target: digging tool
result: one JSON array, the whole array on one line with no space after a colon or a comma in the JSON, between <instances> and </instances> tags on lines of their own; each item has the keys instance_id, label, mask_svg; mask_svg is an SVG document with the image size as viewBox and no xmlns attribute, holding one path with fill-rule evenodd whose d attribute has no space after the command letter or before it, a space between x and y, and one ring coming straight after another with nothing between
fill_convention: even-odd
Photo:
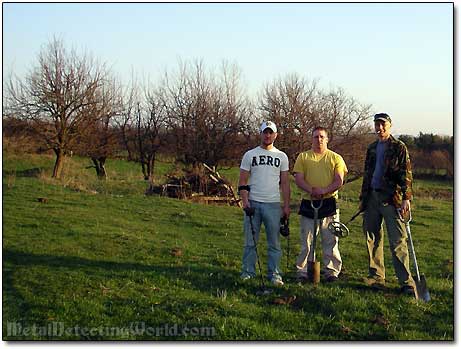
<instances>
[{"instance_id":1,"label":"digging tool","mask_svg":"<svg viewBox=\"0 0 461 349\"><path fill-rule=\"evenodd\" d=\"M260 276L260 290L255 294L260 295L267 295L272 293L272 290L266 288L264 281L264 277L263 276L261 267L260 262L255 235L256 234L254 229L252 217L254 216L255 210L255 209L251 207L248 207L244 209L244 210L246 214L249 218L253 241L253 245L255 250Z\"/></svg>"},{"instance_id":2,"label":"digging tool","mask_svg":"<svg viewBox=\"0 0 461 349\"><path fill-rule=\"evenodd\" d=\"M329 223L328 228L331 233L336 236L340 238L345 237L349 235L349 230L347 226L350 223L361 213L364 211L360 210L354 214L346 223L343 223L335 221Z\"/></svg>"},{"instance_id":3,"label":"digging tool","mask_svg":"<svg viewBox=\"0 0 461 349\"><path fill-rule=\"evenodd\" d=\"M403 217L400 210L398 210L398 214L400 219L405 225L406 231L407 231L408 239L410 246L410 252L412 256L416 272L416 278L414 278L416 286L415 295L416 300L422 300L425 302L429 302L431 298L429 292L427 288L426 281L424 274L420 274L417 262L415 251L411 234L410 225L410 221L412 220L411 211L409 211L408 217Z\"/></svg>"},{"instance_id":4,"label":"digging tool","mask_svg":"<svg viewBox=\"0 0 461 349\"><path fill-rule=\"evenodd\" d=\"M312 257L310 261L308 261L307 270L307 274L309 281L313 282L314 284L318 284L320 280L320 262L317 262L315 253L316 247L316 243L319 226L318 212L321 207L323 203L323 199L321 199L317 208L314 204L314 200L311 200L311 206L314 211L314 227L312 244L311 248L311 252L310 254Z\"/></svg>"}]
</instances>

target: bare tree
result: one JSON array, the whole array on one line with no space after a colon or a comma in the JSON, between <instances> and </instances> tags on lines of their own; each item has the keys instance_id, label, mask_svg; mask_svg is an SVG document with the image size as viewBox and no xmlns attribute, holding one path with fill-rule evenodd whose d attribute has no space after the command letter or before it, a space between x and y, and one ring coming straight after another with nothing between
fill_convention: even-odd
<instances>
[{"instance_id":1,"label":"bare tree","mask_svg":"<svg viewBox=\"0 0 461 349\"><path fill-rule=\"evenodd\" d=\"M223 63L220 78L206 71L202 61L197 61L192 64L187 64L180 63L178 72L172 76L165 74L165 102L171 127L176 141L176 151L178 160L194 167L203 162L214 166L231 155L229 144L239 141L245 132L248 118L252 116L251 105L241 86L240 70L236 66Z\"/></svg>"},{"instance_id":2,"label":"bare tree","mask_svg":"<svg viewBox=\"0 0 461 349\"><path fill-rule=\"evenodd\" d=\"M133 145L136 141L135 121L134 121L137 108L141 102L140 91L141 89L136 74L132 71L132 77L122 94L122 112L114 119L120 139L123 143L124 147L127 152L127 157L128 161L138 161L134 153L135 149Z\"/></svg>"},{"instance_id":3,"label":"bare tree","mask_svg":"<svg viewBox=\"0 0 461 349\"><path fill-rule=\"evenodd\" d=\"M277 140L277 147L285 151L289 157L292 164L299 152L303 151L310 145L311 139L310 134L314 127L319 124L318 101L318 95L317 80L310 81L302 78L296 74L291 74L283 78L279 78L264 87L259 103L259 108L262 112L263 119L267 120L271 120L276 123L280 136Z\"/></svg>"},{"instance_id":4,"label":"bare tree","mask_svg":"<svg viewBox=\"0 0 461 349\"><path fill-rule=\"evenodd\" d=\"M77 143L74 148L78 154L90 157L99 179L107 179L107 174L105 166L107 158L114 155L119 149L117 135L114 123L115 118L122 114L122 101L121 84L114 79L112 81L108 81L97 91L96 96L98 102L93 104L91 109L86 112L93 121L88 128L81 131Z\"/></svg>"},{"instance_id":5,"label":"bare tree","mask_svg":"<svg viewBox=\"0 0 461 349\"><path fill-rule=\"evenodd\" d=\"M58 178L61 174L65 153L70 150L82 131L90 126L94 121L91 112L98 101L98 91L104 83L107 73L104 65L98 63L88 55L79 56L75 50L68 51L61 40L55 38L43 48L38 57L38 65L22 80L16 77L8 82L6 90L8 100L7 104L14 114L31 121L35 131L48 147L56 153L56 159L52 176Z\"/></svg>"},{"instance_id":6,"label":"bare tree","mask_svg":"<svg viewBox=\"0 0 461 349\"><path fill-rule=\"evenodd\" d=\"M325 127L329 131L330 147L343 155L351 173L353 174L350 178L356 179L363 172L363 158L365 154L366 145L370 138L366 136L371 130L367 120L370 116L370 106L361 104L351 97L347 95L343 89L339 88L326 93L318 88L317 80L310 80L302 78L296 74L290 74L283 78L276 79L271 83L266 85L259 100L259 108L262 112L263 119L272 120L276 123L281 135L277 140L277 146L286 152L293 164L298 154L310 148L312 130L317 126Z\"/></svg>"},{"instance_id":7,"label":"bare tree","mask_svg":"<svg viewBox=\"0 0 461 349\"><path fill-rule=\"evenodd\" d=\"M124 104L124 110L116 120L125 147L128 153L128 160L140 162L144 179L149 180L152 184L156 157L161 147L165 142L168 123L168 118L163 89L148 82L144 82L142 87L139 83L134 73L132 79L125 93Z\"/></svg>"},{"instance_id":8,"label":"bare tree","mask_svg":"<svg viewBox=\"0 0 461 349\"><path fill-rule=\"evenodd\" d=\"M144 178L152 183L156 156L164 140L162 136L166 134L167 121L168 119L167 111L163 96L163 91L150 85L145 88L144 103L143 109L139 104L136 115L136 126L138 141L138 151L143 170Z\"/></svg>"},{"instance_id":9,"label":"bare tree","mask_svg":"<svg viewBox=\"0 0 461 349\"><path fill-rule=\"evenodd\" d=\"M367 146L374 138L369 136L372 131L370 120L371 116L371 105L365 105L360 103L341 88L333 88L327 93L322 92L319 96L319 124L327 128L329 132L329 147L342 155L346 162L349 170L349 174L346 180L349 182L360 178L363 173L363 163L365 159Z\"/></svg>"}]
</instances>

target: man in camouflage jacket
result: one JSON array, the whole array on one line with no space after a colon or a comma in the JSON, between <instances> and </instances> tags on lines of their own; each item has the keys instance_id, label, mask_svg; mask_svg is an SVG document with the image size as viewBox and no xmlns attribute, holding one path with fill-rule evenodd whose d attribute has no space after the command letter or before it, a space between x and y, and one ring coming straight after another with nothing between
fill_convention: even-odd
<instances>
[{"instance_id":1,"label":"man in camouflage jacket","mask_svg":"<svg viewBox=\"0 0 461 349\"><path fill-rule=\"evenodd\" d=\"M381 113L374 116L375 129L378 139L368 146L365 162L364 174L360 199L360 209L364 210L363 225L363 230L367 240L369 263L369 269L366 283L373 287L385 285L385 275L383 243L383 229L382 224L384 219L389 240L393 264L402 292L406 294L414 294L414 281L411 276L409 265L409 256L407 242L407 235L404 224L399 217L398 208L403 215L410 211L410 201L412 197L412 176L410 160L407 148L404 143L390 135L391 119L386 113Z\"/></svg>"}]
</instances>

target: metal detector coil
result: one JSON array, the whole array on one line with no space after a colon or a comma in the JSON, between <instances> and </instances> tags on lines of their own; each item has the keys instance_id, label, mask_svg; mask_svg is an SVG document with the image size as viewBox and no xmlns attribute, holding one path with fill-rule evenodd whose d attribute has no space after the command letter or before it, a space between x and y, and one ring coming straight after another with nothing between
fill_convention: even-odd
<instances>
[{"instance_id":1,"label":"metal detector coil","mask_svg":"<svg viewBox=\"0 0 461 349\"><path fill-rule=\"evenodd\" d=\"M336 221L332 221L334 222L330 222L328 226L329 231L334 235L340 238L343 238L348 236L349 235L349 231L348 227L344 224L340 222Z\"/></svg>"},{"instance_id":2,"label":"metal detector coil","mask_svg":"<svg viewBox=\"0 0 461 349\"><path fill-rule=\"evenodd\" d=\"M345 224L335 221L329 223L328 228L331 233L336 236L340 238L347 237L349 234L349 230L347 226L347 224L351 223L363 210L359 209Z\"/></svg>"}]
</instances>

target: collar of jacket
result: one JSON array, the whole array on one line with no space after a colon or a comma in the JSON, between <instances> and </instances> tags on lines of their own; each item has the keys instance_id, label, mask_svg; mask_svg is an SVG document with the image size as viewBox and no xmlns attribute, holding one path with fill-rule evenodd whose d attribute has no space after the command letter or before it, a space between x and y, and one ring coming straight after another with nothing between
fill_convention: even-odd
<instances>
[{"instance_id":1,"label":"collar of jacket","mask_svg":"<svg viewBox=\"0 0 461 349\"><path fill-rule=\"evenodd\" d=\"M388 143L388 145L393 144L398 144L400 141L395 138L391 134L388 139L387 141L386 139L386 143ZM379 141L380 140L376 140L376 141L370 144L370 148L376 148Z\"/></svg>"}]
</instances>

